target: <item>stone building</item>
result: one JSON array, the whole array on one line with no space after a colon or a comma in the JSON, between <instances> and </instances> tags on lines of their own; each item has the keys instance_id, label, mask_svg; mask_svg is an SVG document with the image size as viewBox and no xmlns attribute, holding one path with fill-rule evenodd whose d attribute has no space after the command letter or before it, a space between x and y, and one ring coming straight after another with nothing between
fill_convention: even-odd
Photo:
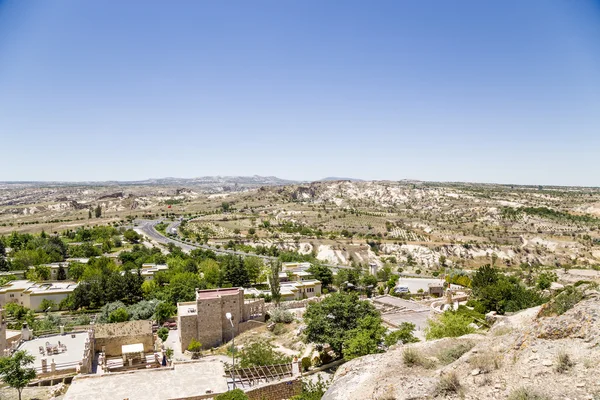
<instances>
[{"instance_id":1,"label":"stone building","mask_svg":"<svg viewBox=\"0 0 600 400\"><path fill-rule=\"evenodd\" d=\"M264 299L244 299L244 290L240 288L224 288L226 289L196 290L196 302L178 303L178 324L180 335L181 352L185 351L189 345L192 339L198 340L205 349L216 347L227 341L231 340L233 331L236 335L256 326L256 322L264 322ZM232 329L230 321L226 317L226 313L231 313L234 327Z\"/></svg>"}]
</instances>

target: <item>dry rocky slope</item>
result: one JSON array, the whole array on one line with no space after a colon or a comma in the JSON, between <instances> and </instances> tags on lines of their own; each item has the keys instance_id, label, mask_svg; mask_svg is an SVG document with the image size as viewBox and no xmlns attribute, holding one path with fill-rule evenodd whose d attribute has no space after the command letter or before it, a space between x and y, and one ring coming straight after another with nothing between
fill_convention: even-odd
<instances>
[{"instance_id":1,"label":"dry rocky slope","mask_svg":"<svg viewBox=\"0 0 600 400\"><path fill-rule=\"evenodd\" d=\"M509 317L501 317L487 334L450 338L404 346L397 346L386 353L366 356L353 360L339 368L330 387L322 400L374 400L451 398L478 399L548 399L595 400L600 398L600 293L592 291L572 309L559 316L539 317L540 307L529 309ZM461 345L467 348L475 346L455 361L444 366L444 355ZM416 363L421 365L407 366L404 360L407 348L413 349L420 361ZM445 387L439 382L449 382L454 376L460 387ZM540 397L531 397L534 392Z\"/></svg>"}]
</instances>

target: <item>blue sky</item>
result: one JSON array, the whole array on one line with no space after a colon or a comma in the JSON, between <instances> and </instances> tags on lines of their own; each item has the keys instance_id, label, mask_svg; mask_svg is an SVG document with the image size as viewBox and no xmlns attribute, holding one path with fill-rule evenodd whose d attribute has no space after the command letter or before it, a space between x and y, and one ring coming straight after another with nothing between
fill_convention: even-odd
<instances>
[{"instance_id":1,"label":"blue sky","mask_svg":"<svg viewBox=\"0 0 600 400\"><path fill-rule=\"evenodd\" d=\"M0 1L0 180L129 180L168 176L189 177L208 175L273 175L284 178L308 180L337 176L371 179L411 179L529 184L600 185L600 1L532 0L474 1L339 1L317 0L261 1L82 1L76 0Z\"/></svg>"}]
</instances>

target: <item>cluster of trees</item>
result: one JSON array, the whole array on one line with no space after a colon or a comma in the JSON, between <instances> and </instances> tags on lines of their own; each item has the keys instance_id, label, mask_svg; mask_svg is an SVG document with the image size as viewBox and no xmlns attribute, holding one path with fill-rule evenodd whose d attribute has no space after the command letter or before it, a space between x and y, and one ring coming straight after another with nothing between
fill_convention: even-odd
<instances>
[{"instance_id":1,"label":"cluster of trees","mask_svg":"<svg viewBox=\"0 0 600 400\"><path fill-rule=\"evenodd\" d=\"M118 257L122 265L117 265L114 260L104 257L91 258L87 264L72 263L69 272L70 279L78 280L80 284L62 306L70 309L103 307L109 303L122 302L126 307L144 300L158 300L174 305L178 302L195 300L195 288L202 289L239 286L247 287L266 278L271 271L259 257L242 257L231 255L217 255L209 250L196 249L189 254L182 252L180 248L170 244L170 255L162 254L158 248L149 249L140 245L134 245L131 251L122 251ZM139 270L143 263L168 264L168 270L157 272L152 280L145 282ZM127 310L118 311L121 320L132 313Z\"/></svg>"},{"instance_id":2,"label":"cluster of trees","mask_svg":"<svg viewBox=\"0 0 600 400\"><path fill-rule=\"evenodd\" d=\"M5 237L0 237L0 270L6 271L11 270L25 270L30 266L34 266L47 263L63 261L67 255L67 246L60 237L53 235L47 235L44 231L40 235L22 234L14 232L10 235ZM12 249L11 255L12 261L9 261L6 257L6 246Z\"/></svg>"},{"instance_id":3,"label":"cluster of trees","mask_svg":"<svg viewBox=\"0 0 600 400\"><path fill-rule=\"evenodd\" d=\"M98 226L89 228L83 227L73 230L67 230L60 235L49 235L44 232L38 235L14 232L7 236L0 237L0 271L19 270L25 270L31 266L38 266L44 264L64 261L67 257L87 258L99 256L123 245L121 235L128 241L132 243L138 243L141 238L135 231L120 229L110 226ZM11 248L11 262L7 256L6 247ZM33 278L43 278L45 275L44 271L39 271L39 276ZM71 245L66 243L78 243Z\"/></svg>"},{"instance_id":4,"label":"cluster of trees","mask_svg":"<svg viewBox=\"0 0 600 400\"><path fill-rule=\"evenodd\" d=\"M360 299L356 293L349 293L339 292L329 296L320 302L309 305L304 316L304 320L307 326L305 332L307 341L321 345L328 344L338 356L350 359L368 354L380 352L384 343L393 344L399 340L409 342L416 341L412 333L415 329L413 324L403 326L400 333L387 335L387 329L383 326L380 314L370 302Z\"/></svg>"},{"instance_id":5,"label":"cluster of trees","mask_svg":"<svg viewBox=\"0 0 600 400\"><path fill-rule=\"evenodd\" d=\"M161 324L176 312L175 306L162 300L143 300L134 304L128 305L120 301L108 303L102 307L98 316L98 322L102 323L123 322L131 320L144 320L153 319L157 321Z\"/></svg>"},{"instance_id":6,"label":"cluster of trees","mask_svg":"<svg viewBox=\"0 0 600 400\"><path fill-rule=\"evenodd\" d=\"M73 265L71 269L75 268L75 271L69 271L72 276L80 275L79 284L72 294L62 302L61 308L75 309L84 308L98 308L110 302L121 301L127 304L133 304L143 299L142 285L144 281L139 269L135 270L123 270L111 259L103 257L89 259L88 264ZM79 267L83 265L83 269Z\"/></svg>"},{"instance_id":7,"label":"cluster of trees","mask_svg":"<svg viewBox=\"0 0 600 400\"><path fill-rule=\"evenodd\" d=\"M472 292L474 299L471 304L477 312L484 314L490 311L495 311L500 314L508 312L513 312L532 307L542 304L546 300L538 288L527 288L516 276L509 276L500 272L495 268L489 265L486 265L479 268L473 276L471 284Z\"/></svg>"}]
</instances>

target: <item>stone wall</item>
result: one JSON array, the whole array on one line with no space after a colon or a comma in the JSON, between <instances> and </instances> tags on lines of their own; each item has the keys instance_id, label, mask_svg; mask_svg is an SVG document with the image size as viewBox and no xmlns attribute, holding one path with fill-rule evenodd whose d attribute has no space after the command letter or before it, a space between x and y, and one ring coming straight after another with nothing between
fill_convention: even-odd
<instances>
[{"instance_id":1,"label":"stone wall","mask_svg":"<svg viewBox=\"0 0 600 400\"><path fill-rule=\"evenodd\" d=\"M250 400L285 400L301 393L302 387L302 382L298 379L291 380L269 384L245 391L246 394ZM168 400L206 400L213 399L221 393L215 393L211 394L204 394L190 397L171 399Z\"/></svg>"},{"instance_id":2,"label":"stone wall","mask_svg":"<svg viewBox=\"0 0 600 400\"><path fill-rule=\"evenodd\" d=\"M252 329L259 328L265 325L265 323L259 321L252 320L244 322L243 322L239 324L238 334L240 334Z\"/></svg>"},{"instance_id":3,"label":"stone wall","mask_svg":"<svg viewBox=\"0 0 600 400\"><path fill-rule=\"evenodd\" d=\"M301 393L302 389L302 384L300 380L296 379L295 380L280 382L260 387L245 392L250 400L285 400Z\"/></svg>"},{"instance_id":4,"label":"stone wall","mask_svg":"<svg viewBox=\"0 0 600 400\"><path fill-rule=\"evenodd\" d=\"M144 352L149 353L154 351L154 336L152 332L152 321L139 320L141 321L130 321L121 323L107 324L99 324L94 327L95 345L95 351L103 351L103 346L107 356L109 357L122 355L122 346L132 344L142 343L144 347Z\"/></svg>"},{"instance_id":5,"label":"stone wall","mask_svg":"<svg viewBox=\"0 0 600 400\"><path fill-rule=\"evenodd\" d=\"M319 302L323 300L324 296L314 297L307 299L300 300L294 301L285 301L280 303L279 308L285 309L302 308L306 307L308 304L313 303ZM278 307L274 302L265 304L265 311L268 312Z\"/></svg>"}]
</instances>

